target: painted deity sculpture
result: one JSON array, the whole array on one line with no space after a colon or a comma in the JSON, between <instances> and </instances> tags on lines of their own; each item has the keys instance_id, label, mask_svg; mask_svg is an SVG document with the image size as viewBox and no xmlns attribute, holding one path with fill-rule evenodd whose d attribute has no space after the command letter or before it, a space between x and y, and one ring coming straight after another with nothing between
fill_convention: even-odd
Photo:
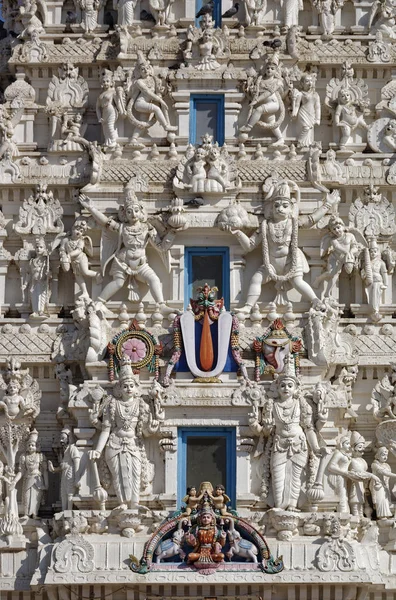
<instances>
[{"instance_id":1,"label":"painted deity sculpture","mask_svg":"<svg viewBox=\"0 0 396 600\"><path fill-rule=\"evenodd\" d=\"M104 303L109 299L128 282L130 294L130 299L136 301L139 297L136 287L136 280L147 283L155 301L159 304L163 312L172 312L166 306L163 295L161 282L158 276L147 263L146 248L149 243L161 253L170 247L175 235L170 232L161 240L156 229L149 223L143 207L139 202L132 190L127 190L126 199L119 212L119 221L107 217L93 206L92 202L86 195L80 195L79 200L82 206L90 212L98 224L103 227L103 231L101 243L101 254L102 272L104 276L107 265L112 261L110 272L112 279L101 292L98 301Z\"/></svg>"},{"instance_id":2,"label":"painted deity sculpture","mask_svg":"<svg viewBox=\"0 0 396 600\"><path fill-rule=\"evenodd\" d=\"M195 549L188 554L188 563L198 563L202 566L210 567L216 565L216 563L224 562L224 554L222 550L226 542L226 533L218 528L215 515L210 505L206 505L199 513L197 520L197 525L188 532L185 537L186 543Z\"/></svg>"},{"instance_id":3,"label":"painted deity sculpture","mask_svg":"<svg viewBox=\"0 0 396 600\"><path fill-rule=\"evenodd\" d=\"M79 483L80 453L76 445L71 442L71 433L70 429L66 427L62 431L59 438L61 449L61 455L58 467L54 467L51 461L48 461L48 470L52 473L60 472L61 476L61 482L60 493L62 510L71 510L73 506L73 497L79 488Z\"/></svg>"},{"instance_id":4,"label":"painted deity sculpture","mask_svg":"<svg viewBox=\"0 0 396 600\"><path fill-rule=\"evenodd\" d=\"M266 397L262 411L262 416L260 420L257 405L253 405L254 409L249 419L250 427L256 435L262 434L266 437L271 437L265 444L270 444L269 467L266 471L271 473L272 490L274 507L293 511L297 510L301 491L303 471L307 468L310 453L322 457L322 451L318 442L318 432L315 428L313 412L312 408L301 392L299 379L295 376L294 361L289 359L285 363L284 371L276 380L273 398ZM265 481L263 490L268 486ZM264 495L268 495L267 489Z\"/></svg>"},{"instance_id":5,"label":"painted deity sculpture","mask_svg":"<svg viewBox=\"0 0 396 600\"><path fill-rule=\"evenodd\" d=\"M36 446L39 433L35 430L31 432L27 441L27 451L20 456L19 463L19 471L15 479L15 484L22 478L22 509L25 516L37 517L44 493L48 488L48 478L47 461L44 454L38 452Z\"/></svg>"},{"instance_id":6,"label":"painted deity sculpture","mask_svg":"<svg viewBox=\"0 0 396 600\"><path fill-rule=\"evenodd\" d=\"M154 74L154 70L150 63L144 56L142 52L138 52L138 59L132 73L125 82L123 100L123 113L130 121L134 129L130 143L140 146L138 139L142 132L146 132L156 121L160 124L168 134L177 131L177 127L170 124L168 107L163 97L165 95L166 87L163 80Z\"/></svg>"},{"instance_id":7,"label":"painted deity sculpture","mask_svg":"<svg viewBox=\"0 0 396 600\"><path fill-rule=\"evenodd\" d=\"M276 139L272 146L284 146L284 138L280 129L285 117L285 108L283 100L286 94L286 86L285 81L282 76L278 53L268 56L262 73L257 76L248 76L244 91L250 100L249 111L246 125L240 127L241 134L249 134L254 126L257 124L265 130L270 132Z\"/></svg>"},{"instance_id":8,"label":"painted deity sculpture","mask_svg":"<svg viewBox=\"0 0 396 600\"><path fill-rule=\"evenodd\" d=\"M317 297L311 286L303 278L304 273L309 273L309 267L306 259L302 251L298 246L298 227L311 227L323 217L331 207L337 205L340 197L339 192L335 191L327 195L325 203L310 215L298 216L297 213L300 194L298 187L289 180L281 180L276 175L267 179L263 188L266 193L264 219L260 229L249 238L246 234L239 230L229 229L237 238L245 252L249 252L262 243L263 263L253 276L249 285L246 304L242 311L250 312L260 297L262 285L270 281L274 281L278 294L276 301L280 303L285 303L284 293L285 287L292 287L301 293L302 297L314 303L318 301Z\"/></svg>"},{"instance_id":9,"label":"painted deity sculpture","mask_svg":"<svg viewBox=\"0 0 396 600\"><path fill-rule=\"evenodd\" d=\"M292 110L291 114L297 121L299 129L298 140L298 146L302 148L309 148L314 142L314 129L315 125L320 125L321 115L320 99L318 94L315 90L316 74L312 73L305 73L301 79L301 90L294 88L290 91L292 106Z\"/></svg>"},{"instance_id":10,"label":"painted deity sculpture","mask_svg":"<svg viewBox=\"0 0 396 600\"><path fill-rule=\"evenodd\" d=\"M327 263L325 272L321 275L317 277L314 283L314 287L318 287L323 281L325 282L324 295L326 297L332 296L343 269L350 276L358 265L358 258L362 250L366 245L366 241L359 231L353 228L347 228L341 218L337 216L331 216L328 223L328 227L329 233L324 236L321 241L321 256L327 258Z\"/></svg>"},{"instance_id":11,"label":"painted deity sculpture","mask_svg":"<svg viewBox=\"0 0 396 600\"><path fill-rule=\"evenodd\" d=\"M111 474L112 483L121 509L137 510L142 484L147 478L148 463L142 436L151 435L158 431L160 423L141 396L141 391L138 380L132 371L130 358L124 354L121 364L118 383L115 389L115 396L104 396L100 404L95 404L90 417L91 421L100 431L95 450L89 452L91 460L98 460L103 453L106 464Z\"/></svg>"},{"instance_id":12,"label":"painted deity sculpture","mask_svg":"<svg viewBox=\"0 0 396 600\"><path fill-rule=\"evenodd\" d=\"M66 237L62 239L60 247L60 259L63 270L67 272L71 267L81 295L88 298L89 297L85 278L95 279L98 284L102 278L101 274L90 269L88 259L93 255L92 241L90 237L86 235L88 224L85 219L79 218L75 222L70 233Z\"/></svg>"}]
</instances>

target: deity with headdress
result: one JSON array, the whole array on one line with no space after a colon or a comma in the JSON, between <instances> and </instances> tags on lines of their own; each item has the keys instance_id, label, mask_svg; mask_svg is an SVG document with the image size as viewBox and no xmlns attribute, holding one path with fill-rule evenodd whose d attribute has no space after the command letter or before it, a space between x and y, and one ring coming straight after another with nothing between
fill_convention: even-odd
<instances>
[{"instance_id":1,"label":"deity with headdress","mask_svg":"<svg viewBox=\"0 0 396 600\"><path fill-rule=\"evenodd\" d=\"M216 517L208 497L206 501L203 501L201 510L199 510L197 518L197 524L190 530L185 539L188 545L193 547L193 551L188 554L188 563L193 563L197 566L209 568L216 567L218 563L224 562L224 555L222 549L226 542L226 533L217 524Z\"/></svg>"},{"instance_id":2,"label":"deity with headdress","mask_svg":"<svg viewBox=\"0 0 396 600\"><path fill-rule=\"evenodd\" d=\"M138 199L133 189L127 187L124 204L120 207L117 220L113 218L109 218L96 208L88 197L80 194L79 200L83 207L91 213L95 220L103 229L101 241L101 258L102 276L106 273L107 266L111 263L110 274L112 280L102 289L98 301L105 303L119 291L127 281L129 292L128 300L135 301L140 300L138 282L146 283L149 287L154 300L159 305L163 312L171 312L166 307L163 295L162 285L159 277L149 265L147 260L146 249L149 243L159 252L169 272L170 270L168 252L163 250L166 245L168 250L174 238L169 232L164 239L160 238L158 233L154 226L148 223L146 212L142 204Z\"/></svg>"},{"instance_id":3,"label":"deity with headdress","mask_svg":"<svg viewBox=\"0 0 396 600\"><path fill-rule=\"evenodd\" d=\"M287 289L294 288L303 298L317 304L318 299L310 284L304 280L304 274L309 273L309 265L298 243L298 233L299 227L310 228L322 218L332 206L337 204L340 198L338 190L326 195L326 202L310 215L298 215L298 206L300 199L300 191L297 185L290 180L280 178L276 172L264 181L263 190L265 194L264 203L264 218L260 228L249 238L243 231L229 228L230 232L236 236L243 249L248 253L262 243L262 264L251 279L247 295L247 301L245 306L242 310L249 312L259 299L262 285L273 281L278 294L276 299L277 303L282 304L286 302L285 293Z\"/></svg>"},{"instance_id":4,"label":"deity with headdress","mask_svg":"<svg viewBox=\"0 0 396 600\"><path fill-rule=\"evenodd\" d=\"M90 459L95 460L100 459L103 452L105 464L110 472L112 484L119 502L119 509L137 509L141 489L147 486L148 461L144 446L143 437L155 433L158 429L160 424L154 413L143 399L138 377L133 373L130 356L124 355L121 362L119 377L112 395L103 394L102 398L94 404L90 417L92 422L100 431L95 450L90 452Z\"/></svg>"}]
</instances>

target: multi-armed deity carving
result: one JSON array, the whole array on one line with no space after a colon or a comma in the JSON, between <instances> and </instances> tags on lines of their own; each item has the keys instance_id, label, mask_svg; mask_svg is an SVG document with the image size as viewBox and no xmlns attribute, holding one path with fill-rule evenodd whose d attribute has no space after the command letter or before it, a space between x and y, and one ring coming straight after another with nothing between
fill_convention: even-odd
<instances>
[{"instance_id":1,"label":"multi-armed deity carving","mask_svg":"<svg viewBox=\"0 0 396 600\"><path fill-rule=\"evenodd\" d=\"M369 128L364 118L369 112L368 105L369 105L367 84L361 79L354 78L354 70L349 62L345 62L342 67L341 79L335 78L331 79L326 88L326 92L325 105L331 109L333 116L333 123L339 129L340 133L339 149L343 151L352 151L357 147L354 138L354 132L359 129L368 130ZM365 141L359 145L364 150Z\"/></svg>"},{"instance_id":2,"label":"multi-armed deity carving","mask_svg":"<svg viewBox=\"0 0 396 600\"><path fill-rule=\"evenodd\" d=\"M263 187L265 193L264 216L260 229L249 238L246 234L239 230L229 229L237 238L245 252L249 252L260 244L262 245L263 264L253 276L248 288L246 305L242 310L250 312L260 297L262 285L271 281L275 282L277 293L276 303L285 303L285 292L292 287L300 293L304 299L316 303L318 299L310 284L303 279L304 274L309 272L309 267L306 259L302 251L298 246L298 227L311 227L321 219L329 210L339 202L339 193L335 191L327 195L325 203L313 213L309 215L298 216L298 206L300 198L300 192L297 185L289 180L281 180L275 172L271 177L267 178Z\"/></svg>"},{"instance_id":3,"label":"multi-armed deity carving","mask_svg":"<svg viewBox=\"0 0 396 600\"><path fill-rule=\"evenodd\" d=\"M88 104L88 86L84 78L79 75L79 69L70 63L65 63L58 68L58 76L54 75L49 84L46 102L46 110L50 118L51 126L51 141L50 150L72 150L77 148L68 142L71 136L82 135L84 131L80 131L80 127L85 110ZM62 139L62 134L66 134L66 140ZM73 127L73 131L68 131Z\"/></svg>"},{"instance_id":4,"label":"multi-armed deity carving","mask_svg":"<svg viewBox=\"0 0 396 600\"><path fill-rule=\"evenodd\" d=\"M138 282L145 282L149 287L155 302L159 304L162 311L171 312L165 303L160 279L147 262L146 249L149 243L159 252L165 263L169 265L169 259L167 253L174 238L174 233L170 231L161 239L155 227L149 223L143 206L138 200L133 190L127 189L126 198L124 203L119 210L118 219L110 218L94 207L93 203L88 197L81 195L79 199L82 206L88 210L97 222L103 229L101 241L101 258L102 274L105 274L107 266L111 263L110 274L112 281L103 288L98 298L99 302L105 303L112 297L128 282L129 297L130 301L137 301L140 297Z\"/></svg>"},{"instance_id":5,"label":"multi-armed deity carving","mask_svg":"<svg viewBox=\"0 0 396 600\"><path fill-rule=\"evenodd\" d=\"M217 59L229 56L229 40L226 31L219 28L215 28L215 23L213 19L209 14L205 14L200 21L200 28L194 27L190 25L187 32L187 38L185 50L183 51L184 58L189 64L193 61L198 71L210 71L218 69L221 65Z\"/></svg>"},{"instance_id":6,"label":"multi-armed deity carving","mask_svg":"<svg viewBox=\"0 0 396 600\"><path fill-rule=\"evenodd\" d=\"M220 148L218 144L213 142L212 136L206 135L202 139L202 144L195 148L191 145L187 148L186 154L177 167L175 176L173 180L173 185L175 192L182 194L181 190L186 190L186 192L200 195L223 194L227 192L233 191L240 187L240 181L238 176L235 162L229 155L225 146Z\"/></svg>"},{"instance_id":7,"label":"multi-armed deity carving","mask_svg":"<svg viewBox=\"0 0 396 600\"><path fill-rule=\"evenodd\" d=\"M263 473L261 493L264 498L268 498L270 494L270 479L272 491L272 501L275 508L295 511L298 507L303 481L302 476L308 465L312 466L311 456L324 457L323 442L319 436L319 431L327 417L326 411L315 411L302 392L299 378L295 374L294 361L290 355L285 361L285 368L272 385L271 390L265 394L261 404L253 401L253 409L249 419L250 426L255 435L263 435L265 439L263 446ZM311 473L308 478L316 488L319 494L323 495L322 482ZM317 475L322 471L318 467Z\"/></svg>"},{"instance_id":8,"label":"multi-armed deity carving","mask_svg":"<svg viewBox=\"0 0 396 600\"><path fill-rule=\"evenodd\" d=\"M93 425L100 431L95 450L90 451L90 460L97 461L104 454L101 468L108 472L119 503L119 508L123 510L127 509L138 510L140 494L148 486L149 470L149 464L143 440L144 436L152 435L158 431L163 414L156 410L156 403L152 408L143 400L138 378L133 374L130 358L125 354L121 361L118 381L111 396L104 393L99 400L94 400L90 414L90 419Z\"/></svg>"}]
</instances>

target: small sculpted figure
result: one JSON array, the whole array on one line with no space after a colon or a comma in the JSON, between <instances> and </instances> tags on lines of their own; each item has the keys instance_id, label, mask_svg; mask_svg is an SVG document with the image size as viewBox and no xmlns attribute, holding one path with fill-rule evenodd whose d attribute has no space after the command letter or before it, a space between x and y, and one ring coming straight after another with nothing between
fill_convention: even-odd
<instances>
[{"instance_id":1,"label":"small sculpted figure","mask_svg":"<svg viewBox=\"0 0 396 600\"><path fill-rule=\"evenodd\" d=\"M380 486L381 482L379 477L373 473L369 473L367 463L363 458L365 447L365 439L357 431L353 431L351 435L351 442L352 454L349 469L348 476L351 481L349 488L349 503L351 514L361 519L364 517L364 509L367 502L366 495L366 490L369 483Z\"/></svg>"},{"instance_id":2,"label":"small sculpted figure","mask_svg":"<svg viewBox=\"0 0 396 600\"><path fill-rule=\"evenodd\" d=\"M219 511L222 516L227 515L227 505L231 500L225 492L225 487L221 484L217 484L213 493L213 494L208 493L209 496L213 503L214 508Z\"/></svg>"},{"instance_id":3,"label":"small sculpted figure","mask_svg":"<svg viewBox=\"0 0 396 600\"><path fill-rule=\"evenodd\" d=\"M40 317L48 315L48 308L50 296L50 281L52 277L47 246L44 238L38 238L36 241L34 255L29 261L26 281L22 285L26 285L32 309L32 317Z\"/></svg>"},{"instance_id":4,"label":"small sculpted figure","mask_svg":"<svg viewBox=\"0 0 396 600\"><path fill-rule=\"evenodd\" d=\"M385 447L380 447L376 452L374 461L372 462L371 469L373 474L378 477L379 481L370 480L370 489L374 506L376 510L376 515L378 519L392 518L394 516L391 509L391 494L390 479L396 477L396 474L392 472L390 465L387 463L388 457L388 449Z\"/></svg>"},{"instance_id":5,"label":"small sculpted figure","mask_svg":"<svg viewBox=\"0 0 396 600\"><path fill-rule=\"evenodd\" d=\"M156 21L156 24L160 26L169 25L169 20L170 12L172 5L176 0L149 0L149 6L152 13Z\"/></svg>"},{"instance_id":6,"label":"small sculpted figure","mask_svg":"<svg viewBox=\"0 0 396 600\"><path fill-rule=\"evenodd\" d=\"M159 77L155 76L153 68L148 60L145 59L143 53L138 51L138 58L131 79L126 82L126 97L122 102L127 103L124 113L133 125L134 131L132 135L131 144L136 143L141 133L149 128L157 121L165 130L168 133L177 131L177 126L171 126L169 119L169 113L167 105L163 98L165 91L165 87L163 82ZM139 120L143 117L144 120ZM138 117L134 114L137 113Z\"/></svg>"},{"instance_id":7,"label":"small sculpted figure","mask_svg":"<svg viewBox=\"0 0 396 600\"><path fill-rule=\"evenodd\" d=\"M129 26L134 24L134 14L137 0L113 0L113 5L114 9L118 11L118 25L123 26Z\"/></svg>"},{"instance_id":8,"label":"small sculpted figure","mask_svg":"<svg viewBox=\"0 0 396 600\"><path fill-rule=\"evenodd\" d=\"M257 124L262 128L270 132L277 139L271 146L284 146L284 139L280 127L283 122L285 114L285 109L283 99L286 93L285 82L282 76L278 54L267 57L264 72L257 77L248 77L245 89L247 96L251 98L249 107L249 112L246 125L240 127L240 132L249 134L253 127Z\"/></svg>"},{"instance_id":9,"label":"small sculpted figure","mask_svg":"<svg viewBox=\"0 0 396 600\"><path fill-rule=\"evenodd\" d=\"M210 506L204 504L203 508L199 513L197 520L197 525L190 530L185 536L185 540L188 545L193 547L193 551L188 554L187 563L203 563L208 567L212 563L224 562L224 555L222 549L226 542L226 533L218 528L216 524L216 518L214 513Z\"/></svg>"},{"instance_id":10,"label":"small sculpted figure","mask_svg":"<svg viewBox=\"0 0 396 600\"><path fill-rule=\"evenodd\" d=\"M337 12L344 4L344 0L315 0L313 3L317 10L319 14L319 19L324 39L330 39L334 31L335 25L335 16Z\"/></svg>"},{"instance_id":11,"label":"small sculpted figure","mask_svg":"<svg viewBox=\"0 0 396 600\"><path fill-rule=\"evenodd\" d=\"M341 133L339 145L340 150L344 150L350 140L352 134L356 129L360 127L367 131L369 128L364 118L364 114L359 114L359 110L354 101L350 90L346 87L340 89L338 95L338 104L335 111L334 120L336 126L340 128Z\"/></svg>"},{"instance_id":12,"label":"small sculpted figure","mask_svg":"<svg viewBox=\"0 0 396 600\"><path fill-rule=\"evenodd\" d=\"M327 262L326 271L321 275L317 277L314 283L314 287L318 287L324 280L326 283L324 293L325 298L331 296L334 290L343 269L349 276L357 266L357 260L363 246L366 245L365 240L356 229L353 234L345 225L340 217L336 216L331 216L328 224L329 234L325 235L321 242L321 257L327 257ZM358 235L360 243L356 240Z\"/></svg>"},{"instance_id":13,"label":"small sculpted figure","mask_svg":"<svg viewBox=\"0 0 396 600\"><path fill-rule=\"evenodd\" d=\"M309 148L314 143L314 129L315 125L320 125L321 115L321 108L319 96L315 89L316 77L315 73L305 73L301 80L301 90L294 88L290 92L292 104L292 117L296 118L299 125L298 146L302 148Z\"/></svg>"},{"instance_id":14,"label":"small sculpted figure","mask_svg":"<svg viewBox=\"0 0 396 600\"><path fill-rule=\"evenodd\" d=\"M0 411L2 410L9 419L12 420L24 413L25 407L25 398L19 393L21 388L20 383L16 380L11 380L8 384L6 389L6 393L3 397L2 401L0 401Z\"/></svg>"},{"instance_id":15,"label":"small sculpted figure","mask_svg":"<svg viewBox=\"0 0 396 600\"><path fill-rule=\"evenodd\" d=\"M246 21L247 25L259 26L263 24L266 11L267 7L267 0L244 0L245 7Z\"/></svg>"},{"instance_id":16,"label":"small sculpted figure","mask_svg":"<svg viewBox=\"0 0 396 600\"><path fill-rule=\"evenodd\" d=\"M36 0L23 0L19 8L19 12L21 23L22 21L23 30L19 36L23 40L32 40L34 34L38 36L45 33L45 30L41 21L37 16L38 8Z\"/></svg>"},{"instance_id":17,"label":"small sculpted figure","mask_svg":"<svg viewBox=\"0 0 396 600\"><path fill-rule=\"evenodd\" d=\"M372 4L369 19L368 26L371 34L376 34L381 33L385 39L390 40L396 39L396 13L395 6L392 0L375 0Z\"/></svg>"},{"instance_id":18,"label":"small sculpted figure","mask_svg":"<svg viewBox=\"0 0 396 600\"><path fill-rule=\"evenodd\" d=\"M257 409L251 414L249 422L251 429L258 435L262 433L266 437L271 436L273 441L270 453L270 468L274 507L292 511L298 510L298 503L301 490L303 470L307 468L310 453L322 457L322 451L318 443L317 431L315 426L312 408L302 394L300 388L300 383L295 374L293 360L285 360L285 367L283 373L277 378L274 398L268 398L262 410L262 417L260 422Z\"/></svg>"},{"instance_id":19,"label":"small sculpted figure","mask_svg":"<svg viewBox=\"0 0 396 600\"><path fill-rule=\"evenodd\" d=\"M80 453L76 445L70 442L71 433L69 428L64 428L60 435L60 442L62 453L59 466L55 468L50 460L48 463L48 468L49 472L54 473L59 472L61 475L61 486L60 490L62 510L71 510L73 506L73 497L79 488L79 481Z\"/></svg>"},{"instance_id":20,"label":"small sculpted figure","mask_svg":"<svg viewBox=\"0 0 396 600\"><path fill-rule=\"evenodd\" d=\"M98 12L101 6L101 0L79 0L79 5L82 11L82 20L81 25L84 30L86 34L90 34L95 31L98 25Z\"/></svg>"},{"instance_id":21,"label":"small sculpted figure","mask_svg":"<svg viewBox=\"0 0 396 600\"><path fill-rule=\"evenodd\" d=\"M67 272L71 267L82 296L89 298L85 278L93 278L99 283L102 278L101 274L90 269L88 259L93 255L92 241L90 237L86 235L88 224L85 219L79 218L74 223L70 234L62 240L60 247L60 259L63 270Z\"/></svg>"},{"instance_id":22,"label":"small sculpted figure","mask_svg":"<svg viewBox=\"0 0 396 600\"><path fill-rule=\"evenodd\" d=\"M166 307L163 295L161 282L158 276L147 263L146 248L150 242L159 252L174 240L174 234L169 233L161 240L155 228L147 222L147 217L142 206L137 199L133 191L128 190L124 205L119 212L119 221L107 217L93 206L92 201L86 196L80 195L79 200L83 207L90 212L98 224L104 228L101 245L102 249L101 255L103 275L109 262L113 261L110 271L112 281L106 285L100 294L98 301L104 303L123 287L127 280L130 291L130 299L136 301L139 297L134 280L141 281L147 283L156 303L160 304L162 311L171 310Z\"/></svg>"},{"instance_id":23,"label":"small sculpted figure","mask_svg":"<svg viewBox=\"0 0 396 600\"><path fill-rule=\"evenodd\" d=\"M339 200L339 195L337 191L327 194L325 203L310 215L296 216L300 191L291 180L281 180L275 175L266 180L263 188L266 193L264 219L260 229L249 238L246 234L239 230L229 229L237 238L245 252L249 252L262 243L263 264L253 276L248 289L246 306L241 310L249 312L259 299L262 285L273 280L279 295L279 301L284 302L284 286L292 287L301 293L302 297L314 303L318 302L318 298L310 285L303 280L303 275L309 272L309 267L306 259L302 251L298 246L298 228L303 227L310 228L321 219L331 207L337 204ZM292 192L296 194L296 198L292 196Z\"/></svg>"},{"instance_id":24,"label":"small sculpted figure","mask_svg":"<svg viewBox=\"0 0 396 600\"><path fill-rule=\"evenodd\" d=\"M193 511L197 510L199 504L203 497L201 493L198 497L197 490L195 486L190 486L192 487L187 488L187 494L182 500L186 505L185 514L189 516Z\"/></svg>"},{"instance_id":25,"label":"small sculpted figure","mask_svg":"<svg viewBox=\"0 0 396 600\"><path fill-rule=\"evenodd\" d=\"M159 422L141 397L142 393L137 379L132 370L130 357L124 355L121 362L117 396L106 397L101 405L91 410L91 421L97 425L101 416L101 430L95 449L89 452L90 460L98 460L104 452L104 459L110 471L113 485L119 504L119 510L127 509L138 510L140 492L147 468L147 460L143 440L143 436L151 435L159 429Z\"/></svg>"},{"instance_id":26,"label":"small sculpted figure","mask_svg":"<svg viewBox=\"0 0 396 600\"><path fill-rule=\"evenodd\" d=\"M367 300L372 310L372 317L375 321L380 319L380 308L383 301L383 293L387 288L388 283L387 266L385 262L381 257L381 252L375 240L371 240L368 249L365 249L365 253L361 275L365 285Z\"/></svg>"},{"instance_id":27,"label":"small sculpted figure","mask_svg":"<svg viewBox=\"0 0 396 600\"><path fill-rule=\"evenodd\" d=\"M27 443L27 451L20 456L19 463L19 471L16 476L15 483L22 478L22 509L25 516L36 518L38 515L39 509L42 502L44 493L48 488L48 478L47 461L43 453L38 452L36 447L38 436L38 432L34 429L30 434Z\"/></svg>"},{"instance_id":28,"label":"small sculpted figure","mask_svg":"<svg viewBox=\"0 0 396 600\"><path fill-rule=\"evenodd\" d=\"M350 513L350 509L348 499L348 493L347 489L349 473L348 472L351 459L351 451L350 436L347 435L342 437L338 440L337 445L330 459L327 469L329 476L329 485L333 488L338 499L338 511L342 513Z\"/></svg>"},{"instance_id":29,"label":"small sculpted figure","mask_svg":"<svg viewBox=\"0 0 396 600\"><path fill-rule=\"evenodd\" d=\"M96 105L96 111L98 120L102 125L104 140L104 146L110 149L114 149L117 146L118 132L116 128L116 123L118 119L120 107L117 93L115 88L114 77L111 71L105 70L102 75L101 80L102 93L98 97Z\"/></svg>"}]
</instances>

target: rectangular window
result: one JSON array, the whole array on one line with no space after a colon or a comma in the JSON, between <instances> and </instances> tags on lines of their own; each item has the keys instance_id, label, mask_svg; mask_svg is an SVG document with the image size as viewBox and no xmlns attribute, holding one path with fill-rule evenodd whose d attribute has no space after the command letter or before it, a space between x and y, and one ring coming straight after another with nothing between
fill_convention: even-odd
<instances>
[{"instance_id":1,"label":"rectangular window","mask_svg":"<svg viewBox=\"0 0 396 600\"><path fill-rule=\"evenodd\" d=\"M200 484L205 481L210 481L214 487L218 484L224 485L226 492L230 497L234 507L236 499L236 433L235 428L180 428L178 434L178 505L186 494L187 487L194 486L198 489Z\"/></svg>"},{"instance_id":2,"label":"rectangular window","mask_svg":"<svg viewBox=\"0 0 396 600\"><path fill-rule=\"evenodd\" d=\"M221 4L221 0L214 0L214 7L213 11L212 16L215 22L215 27L221 27L221 17L222 13ZM196 13L197 15L202 6L207 4L209 0L196 0ZM199 24L201 17L199 17L195 22L196 27L200 26Z\"/></svg>"},{"instance_id":3,"label":"rectangular window","mask_svg":"<svg viewBox=\"0 0 396 600\"><path fill-rule=\"evenodd\" d=\"M202 144L202 137L206 134L213 136L213 141L223 145L224 143L224 95L198 94L190 96L190 125L189 140L191 144Z\"/></svg>"},{"instance_id":4,"label":"rectangular window","mask_svg":"<svg viewBox=\"0 0 396 600\"><path fill-rule=\"evenodd\" d=\"M191 298L195 299L197 294L197 287L203 287L207 282L210 287L218 287L217 298L224 297L225 308L229 311L230 299L230 285L229 274L230 272L229 249L225 247L193 247L191 248L185 248L185 307L186 309Z\"/></svg>"}]
</instances>

